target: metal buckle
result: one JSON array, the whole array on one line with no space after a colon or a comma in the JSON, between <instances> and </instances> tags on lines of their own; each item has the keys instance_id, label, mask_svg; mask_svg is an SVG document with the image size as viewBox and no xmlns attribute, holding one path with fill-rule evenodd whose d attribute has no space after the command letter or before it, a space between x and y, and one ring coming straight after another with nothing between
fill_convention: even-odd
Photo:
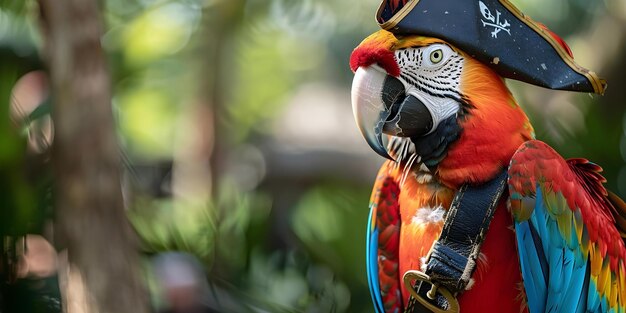
<instances>
[{"instance_id":1,"label":"metal buckle","mask_svg":"<svg viewBox=\"0 0 626 313\"><path fill-rule=\"evenodd\" d=\"M460 311L458 300L453 296L451 292L445 288L433 283L428 275L420 271L410 270L404 274L403 279L406 288L414 298L426 308L435 313L459 313ZM437 293L441 294L448 302L448 309L444 310L433 304L417 293L411 281L419 281L426 282L432 285L431 289L427 292L427 297L433 301L436 297Z\"/></svg>"}]
</instances>

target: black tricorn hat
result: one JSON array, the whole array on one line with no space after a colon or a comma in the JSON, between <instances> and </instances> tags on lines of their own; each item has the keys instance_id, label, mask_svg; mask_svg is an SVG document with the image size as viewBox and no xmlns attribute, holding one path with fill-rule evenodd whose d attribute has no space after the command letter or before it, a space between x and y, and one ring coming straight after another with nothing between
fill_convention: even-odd
<instances>
[{"instance_id":1,"label":"black tricorn hat","mask_svg":"<svg viewBox=\"0 0 626 313\"><path fill-rule=\"evenodd\" d=\"M406 35L410 34L434 37L446 40L492 68L501 76L552 89L603 94L607 84L594 73L575 63L567 45L557 36L541 24L535 22L506 0L383 0L378 10L376 18L382 28L398 35Z\"/></svg>"}]
</instances>

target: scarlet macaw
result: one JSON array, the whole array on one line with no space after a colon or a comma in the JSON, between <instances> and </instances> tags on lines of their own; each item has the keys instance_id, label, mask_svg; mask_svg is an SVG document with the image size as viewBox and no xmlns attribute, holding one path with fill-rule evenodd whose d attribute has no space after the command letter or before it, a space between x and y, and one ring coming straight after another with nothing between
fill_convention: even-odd
<instances>
[{"instance_id":1,"label":"scarlet macaw","mask_svg":"<svg viewBox=\"0 0 626 313\"><path fill-rule=\"evenodd\" d=\"M375 151L388 158L378 173L371 198L367 243L368 281L376 312L403 312L410 294L403 282L403 274L410 270L423 269L428 253L439 236L455 193L465 184L479 185L489 181L505 169L508 173L508 188L498 205L480 252L480 257L471 282L457 297L462 313L479 312L624 312L626 307L626 250L623 239L626 233L626 206L622 200L605 189L600 167L584 159L565 160L547 144L537 140L528 118L507 87L496 64L478 61L476 51L471 55L444 39L412 34L396 34L382 29L364 40L352 53L350 65L355 74L352 99L355 118L366 140ZM536 77L517 76L511 77L555 89L603 92L605 85L592 72L579 70L591 87L585 90L577 83L566 86L548 86ZM540 24L526 21L545 35L544 39L554 47L571 68L577 68L571 59L571 53L564 41ZM391 14L411 15L399 8L408 1L384 1L379 14L391 6ZM488 3L480 1L479 11L494 3L510 5L506 0L495 0ZM388 135L387 148L383 143L383 133Z\"/></svg>"}]
</instances>

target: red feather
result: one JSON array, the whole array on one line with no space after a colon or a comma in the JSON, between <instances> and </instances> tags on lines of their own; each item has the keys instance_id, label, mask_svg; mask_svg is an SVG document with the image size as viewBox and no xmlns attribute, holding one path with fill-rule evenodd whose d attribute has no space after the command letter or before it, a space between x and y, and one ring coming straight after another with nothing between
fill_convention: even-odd
<instances>
[{"instance_id":1,"label":"red feather","mask_svg":"<svg viewBox=\"0 0 626 313\"><path fill-rule=\"evenodd\" d=\"M572 59L574 57L572 52L570 48L564 40L559 36L555 33L548 29L544 24L537 22L535 22L536 24L550 35L567 53Z\"/></svg>"},{"instance_id":2,"label":"red feather","mask_svg":"<svg viewBox=\"0 0 626 313\"><path fill-rule=\"evenodd\" d=\"M441 205L446 208L450 206L454 192L447 188L418 184L416 180L409 180L399 186L403 166L396 170L392 161L383 166L376 182L372 201L376 206L377 217L376 224L379 230L378 259L379 279L381 294L386 312L401 312L408 293L403 287L402 276L407 269L420 269L421 257L425 256L433 242L439 234L443 222L417 226L412 220L419 208ZM461 312L470 313L528 312L522 303L524 298L520 283L521 279L514 235L510 227L512 222L503 200L498 207L482 248L482 256L473 277L475 281L472 288L458 296Z\"/></svg>"},{"instance_id":3,"label":"red feather","mask_svg":"<svg viewBox=\"0 0 626 313\"><path fill-rule=\"evenodd\" d=\"M379 230L378 254L379 278L382 298L385 308L388 312L392 312L397 309L399 311L403 306L400 290L401 287L398 270L399 264L398 252L400 231L399 200L400 189L398 185L391 176L382 180L382 185L378 185L380 181L375 185L375 190L378 189L377 210L376 224Z\"/></svg>"},{"instance_id":4,"label":"red feather","mask_svg":"<svg viewBox=\"0 0 626 313\"><path fill-rule=\"evenodd\" d=\"M618 213L617 200L611 200L603 184L607 180L599 173L603 170L599 166L584 159L571 159L566 161L555 151L550 146L540 141L534 140L526 143L516 152L511 162L509 183L513 191L517 192L524 196L534 195L535 182L540 181L549 192L560 192L567 201L567 205L572 211L580 210L590 241L596 244L602 257L608 255L612 271L617 271L618 260L626 260L626 249L617 228L613 226L616 222L616 217Z\"/></svg>"},{"instance_id":5,"label":"red feather","mask_svg":"<svg viewBox=\"0 0 626 313\"><path fill-rule=\"evenodd\" d=\"M350 59L350 67L352 71L356 71L360 67L365 67L376 64L386 70L389 75L396 77L400 76L400 69L395 59L394 53L388 49L367 45L357 47L353 52Z\"/></svg>"},{"instance_id":6,"label":"red feather","mask_svg":"<svg viewBox=\"0 0 626 313\"><path fill-rule=\"evenodd\" d=\"M478 261L478 266L473 276L476 282L472 288L462 293L458 298L463 313L500 313L504 312L517 313L528 313L528 309L523 302L525 298L523 291L519 260L517 254L514 233L511 229L512 219L504 203L501 202L491 223L481 250L482 258Z\"/></svg>"},{"instance_id":7,"label":"red feather","mask_svg":"<svg viewBox=\"0 0 626 313\"><path fill-rule=\"evenodd\" d=\"M407 3L411 0L388 0L388 3L391 9L394 14Z\"/></svg>"}]
</instances>

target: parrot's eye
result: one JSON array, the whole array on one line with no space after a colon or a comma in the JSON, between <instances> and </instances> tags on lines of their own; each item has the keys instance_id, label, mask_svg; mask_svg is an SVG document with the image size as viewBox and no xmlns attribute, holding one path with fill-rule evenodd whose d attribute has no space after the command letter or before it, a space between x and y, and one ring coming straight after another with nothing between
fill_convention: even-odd
<instances>
[{"instance_id":1,"label":"parrot's eye","mask_svg":"<svg viewBox=\"0 0 626 313\"><path fill-rule=\"evenodd\" d=\"M431 52L430 55L430 61L434 64L438 64L443 58L443 52L441 49L437 49L437 50Z\"/></svg>"},{"instance_id":2,"label":"parrot's eye","mask_svg":"<svg viewBox=\"0 0 626 313\"><path fill-rule=\"evenodd\" d=\"M424 62L423 62L426 67L440 67L448 61L452 55L457 54L450 47L444 44L432 44L432 45L425 47L423 51L423 58Z\"/></svg>"}]
</instances>

